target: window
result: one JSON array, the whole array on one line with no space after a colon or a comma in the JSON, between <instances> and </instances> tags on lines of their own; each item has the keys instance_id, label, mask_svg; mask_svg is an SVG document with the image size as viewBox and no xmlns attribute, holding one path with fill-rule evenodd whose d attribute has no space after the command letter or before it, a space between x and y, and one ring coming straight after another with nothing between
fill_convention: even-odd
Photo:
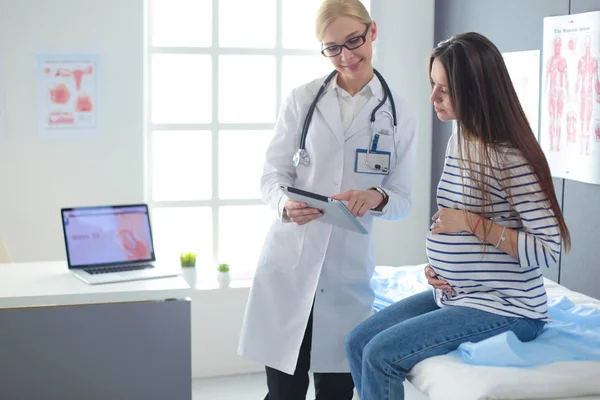
<instances>
[{"instance_id":1,"label":"window","mask_svg":"<svg viewBox=\"0 0 600 400\"><path fill-rule=\"evenodd\" d=\"M148 0L147 7L147 94L147 198L151 210L157 257L162 261L177 263L181 252L190 251L197 253L197 267L211 269L218 263L229 263L235 278L248 278L252 276L265 235L274 218L273 212L260 199L260 179L265 153L280 106L285 98L295 86L324 75L332 70L330 62L319 54L320 46L314 35L314 17L321 0Z\"/></svg>"}]
</instances>

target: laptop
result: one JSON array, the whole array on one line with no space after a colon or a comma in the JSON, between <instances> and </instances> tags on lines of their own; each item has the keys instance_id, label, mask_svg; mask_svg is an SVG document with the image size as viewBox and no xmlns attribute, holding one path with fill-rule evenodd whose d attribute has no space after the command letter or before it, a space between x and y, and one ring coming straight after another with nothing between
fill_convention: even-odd
<instances>
[{"instance_id":1,"label":"laptop","mask_svg":"<svg viewBox=\"0 0 600 400\"><path fill-rule=\"evenodd\" d=\"M176 269L167 270L155 267L155 253L147 204L124 205L68 208L61 209L62 223L69 271L89 285L156 278L179 275L180 271Z\"/></svg>"}]
</instances>

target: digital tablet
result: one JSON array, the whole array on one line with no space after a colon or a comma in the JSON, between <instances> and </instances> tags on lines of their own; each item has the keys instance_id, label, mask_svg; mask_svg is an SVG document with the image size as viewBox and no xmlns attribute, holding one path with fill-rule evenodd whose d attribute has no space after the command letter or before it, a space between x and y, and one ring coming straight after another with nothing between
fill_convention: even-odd
<instances>
[{"instance_id":1,"label":"digital tablet","mask_svg":"<svg viewBox=\"0 0 600 400\"><path fill-rule=\"evenodd\" d=\"M365 228L347 208L342 201L318 194L298 189L284 185L279 186L286 194L290 200L306 203L310 207L320 209L324 215L316 220L346 229L361 234L367 234L368 232Z\"/></svg>"}]
</instances>

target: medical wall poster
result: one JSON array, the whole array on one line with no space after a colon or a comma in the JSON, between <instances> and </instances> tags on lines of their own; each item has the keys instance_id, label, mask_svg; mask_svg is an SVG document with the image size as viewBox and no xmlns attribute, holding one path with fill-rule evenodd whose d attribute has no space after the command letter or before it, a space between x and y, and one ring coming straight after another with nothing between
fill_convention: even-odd
<instances>
[{"instance_id":1,"label":"medical wall poster","mask_svg":"<svg viewBox=\"0 0 600 400\"><path fill-rule=\"evenodd\" d=\"M539 82L540 60L540 50L532 50L530 51L508 52L502 54L514 87L517 93L519 100L534 133L538 138L539 112Z\"/></svg>"},{"instance_id":2,"label":"medical wall poster","mask_svg":"<svg viewBox=\"0 0 600 400\"><path fill-rule=\"evenodd\" d=\"M2 58L0 53L0 140L3 139L5 130L5 120L4 95L3 83L2 62Z\"/></svg>"},{"instance_id":3,"label":"medical wall poster","mask_svg":"<svg viewBox=\"0 0 600 400\"><path fill-rule=\"evenodd\" d=\"M541 125L539 139L548 160L553 176L589 183L600 184L600 35L600 11L586 13L544 18L543 45Z\"/></svg>"},{"instance_id":4,"label":"medical wall poster","mask_svg":"<svg viewBox=\"0 0 600 400\"><path fill-rule=\"evenodd\" d=\"M98 54L64 55L43 54L38 56L37 64L38 94L39 132L42 137L49 138L76 138L94 136L100 134L99 123L99 85Z\"/></svg>"}]
</instances>

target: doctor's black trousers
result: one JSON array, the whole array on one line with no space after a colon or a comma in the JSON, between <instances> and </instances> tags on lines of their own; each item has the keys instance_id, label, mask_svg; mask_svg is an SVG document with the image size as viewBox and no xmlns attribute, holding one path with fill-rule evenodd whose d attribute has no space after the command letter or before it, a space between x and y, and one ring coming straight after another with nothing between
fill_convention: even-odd
<instances>
[{"instance_id":1,"label":"doctor's black trousers","mask_svg":"<svg viewBox=\"0 0 600 400\"><path fill-rule=\"evenodd\" d=\"M264 400L306 400L306 396L309 384L309 376L311 349L313 320L312 311L311 312L301 346L294 376L266 366L268 393ZM314 380L316 400L352 400L354 391L354 384L350 373L314 373Z\"/></svg>"}]
</instances>

